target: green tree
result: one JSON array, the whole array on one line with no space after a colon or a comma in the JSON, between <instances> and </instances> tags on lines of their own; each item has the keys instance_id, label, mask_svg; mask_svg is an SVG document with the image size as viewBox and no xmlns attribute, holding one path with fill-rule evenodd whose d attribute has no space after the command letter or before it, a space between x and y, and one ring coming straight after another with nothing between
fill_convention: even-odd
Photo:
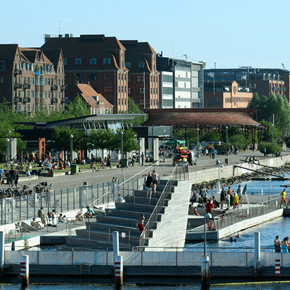
<instances>
[{"instance_id":1,"label":"green tree","mask_svg":"<svg viewBox=\"0 0 290 290\"><path fill-rule=\"evenodd\" d=\"M280 145L275 142L261 142L258 148L261 153L264 153L264 149L266 148L266 154L277 154L281 152L282 150L282 149L281 145Z\"/></svg>"},{"instance_id":2,"label":"green tree","mask_svg":"<svg viewBox=\"0 0 290 290\"><path fill-rule=\"evenodd\" d=\"M70 102L64 114L65 118L74 118L86 116L90 115L90 112L86 104L83 100L79 95L77 95L72 102Z\"/></svg>"},{"instance_id":3,"label":"green tree","mask_svg":"<svg viewBox=\"0 0 290 290\"><path fill-rule=\"evenodd\" d=\"M131 114L139 114L143 113L139 108L139 106L133 102L135 101L130 97L128 97L128 113ZM141 117L136 117L133 121L132 119L132 124L136 126L141 124L145 122L148 118L146 115L145 120L143 116L139 116Z\"/></svg>"}]
</instances>

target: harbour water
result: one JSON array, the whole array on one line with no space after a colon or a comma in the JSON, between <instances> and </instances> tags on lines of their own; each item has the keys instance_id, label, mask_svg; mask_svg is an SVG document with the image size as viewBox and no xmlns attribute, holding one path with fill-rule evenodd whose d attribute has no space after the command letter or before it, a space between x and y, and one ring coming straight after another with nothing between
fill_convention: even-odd
<instances>
[{"instance_id":1,"label":"harbour water","mask_svg":"<svg viewBox=\"0 0 290 290\"><path fill-rule=\"evenodd\" d=\"M262 251L274 251L273 242L276 235L279 235L281 240L285 236L290 235L290 218L282 217L257 226L244 231L240 232L240 238L237 238L235 242L230 242L229 237L214 243L208 243L207 248L212 251L220 251L224 250L233 251L240 251L246 249L252 252L254 245L254 232L259 231L261 235L261 245ZM222 284L218 281L212 281L212 285L210 289L228 290L232 289L236 290L249 289L255 290L260 289L279 290L290 289L290 281L266 282L252 283L243 283L227 284L231 281L225 281L228 283ZM145 289L152 290L165 290L183 289L187 290L192 289L200 289L200 285L199 281L186 281L174 280L172 284L177 286L149 286L151 281L149 279L137 285L127 281L125 286L123 286L122 290L141 290ZM283 188L281 185L287 185L289 181L249 181L251 182L241 183L243 187L247 184L248 194L261 194L262 190L264 195L279 194ZM43 285L30 285L29 289L42 290L60 290L73 289L71 290L87 289L108 290L115 289L115 285L110 285L110 282L105 285L95 284L84 285L80 284ZM19 284L12 284L8 285L0 285L0 290L5 290L20 289ZM200 251L204 244L187 245L187 250ZM236 190L239 185L233 185L232 188ZM212 191L214 194L215 190Z\"/></svg>"}]
</instances>

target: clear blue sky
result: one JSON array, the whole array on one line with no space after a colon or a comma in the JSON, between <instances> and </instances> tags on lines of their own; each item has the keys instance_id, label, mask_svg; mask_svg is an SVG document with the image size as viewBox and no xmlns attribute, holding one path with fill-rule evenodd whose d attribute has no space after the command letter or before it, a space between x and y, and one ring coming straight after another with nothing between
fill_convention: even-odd
<instances>
[{"instance_id":1,"label":"clear blue sky","mask_svg":"<svg viewBox=\"0 0 290 290\"><path fill-rule=\"evenodd\" d=\"M186 54L189 60L206 62L208 68L213 68L215 62L217 68L234 67L244 66L282 68L281 62L285 64L285 68L290 69L290 39L289 35L290 23L290 0L282 0L174 0L126 0L122 1L116 0L52 0L48 1L22 0L1 0L0 35L0 43L16 43L23 47L37 47L43 44L43 34L55 35L59 34L59 21L61 34L71 33L75 36L82 34L104 34L108 36L116 36L119 40L128 39L149 42L157 53L163 51L163 55L176 58L182 58Z\"/></svg>"}]
</instances>

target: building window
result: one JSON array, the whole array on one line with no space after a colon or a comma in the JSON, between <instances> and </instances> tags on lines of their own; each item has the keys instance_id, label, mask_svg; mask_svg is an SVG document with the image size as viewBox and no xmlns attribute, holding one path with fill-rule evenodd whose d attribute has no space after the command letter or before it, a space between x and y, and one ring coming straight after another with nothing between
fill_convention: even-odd
<instances>
[{"instance_id":1,"label":"building window","mask_svg":"<svg viewBox=\"0 0 290 290\"><path fill-rule=\"evenodd\" d=\"M144 88L143 87L141 88L137 88L137 94L144 94Z\"/></svg>"},{"instance_id":2,"label":"building window","mask_svg":"<svg viewBox=\"0 0 290 290\"><path fill-rule=\"evenodd\" d=\"M0 77L0 84L3 84L4 82L4 77Z\"/></svg>"},{"instance_id":3,"label":"building window","mask_svg":"<svg viewBox=\"0 0 290 290\"><path fill-rule=\"evenodd\" d=\"M77 65L81 65L82 63L82 58L75 58L75 64Z\"/></svg>"},{"instance_id":4,"label":"building window","mask_svg":"<svg viewBox=\"0 0 290 290\"><path fill-rule=\"evenodd\" d=\"M113 89L112 90L112 86L104 86L104 93L112 93Z\"/></svg>"},{"instance_id":5,"label":"building window","mask_svg":"<svg viewBox=\"0 0 290 290\"><path fill-rule=\"evenodd\" d=\"M131 93L131 88L129 86L128 91L129 96Z\"/></svg>"},{"instance_id":6,"label":"building window","mask_svg":"<svg viewBox=\"0 0 290 290\"><path fill-rule=\"evenodd\" d=\"M131 68L131 62L125 62L125 64L127 68Z\"/></svg>"},{"instance_id":7,"label":"building window","mask_svg":"<svg viewBox=\"0 0 290 290\"><path fill-rule=\"evenodd\" d=\"M96 80L97 78L96 73L90 73L89 75L89 79L92 80Z\"/></svg>"},{"instance_id":8,"label":"building window","mask_svg":"<svg viewBox=\"0 0 290 290\"><path fill-rule=\"evenodd\" d=\"M112 81L113 76L112 78L112 73L104 73L104 80L110 81L111 79Z\"/></svg>"},{"instance_id":9,"label":"building window","mask_svg":"<svg viewBox=\"0 0 290 290\"><path fill-rule=\"evenodd\" d=\"M138 62L138 68L144 68L145 66L145 62Z\"/></svg>"},{"instance_id":10,"label":"building window","mask_svg":"<svg viewBox=\"0 0 290 290\"><path fill-rule=\"evenodd\" d=\"M90 65L96 65L96 58L90 58Z\"/></svg>"},{"instance_id":11,"label":"building window","mask_svg":"<svg viewBox=\"0 0 290 290\"><path fill-rule=\"evenodd\" d=\"M111 59L109 58L104 58L103 60L103 64L106 65L110 65L111 61Z\"/></svg>"},{"instance_id":12,"label":"building window","mask_svg":"<svg viewBox=\"0 0 290 290\"><path fill-rule=\"evenodd\" d=\"M144 75L137 75L137 82L143 82L143 78L144 80L143 76Z\"/></svg>"}]
</instances>

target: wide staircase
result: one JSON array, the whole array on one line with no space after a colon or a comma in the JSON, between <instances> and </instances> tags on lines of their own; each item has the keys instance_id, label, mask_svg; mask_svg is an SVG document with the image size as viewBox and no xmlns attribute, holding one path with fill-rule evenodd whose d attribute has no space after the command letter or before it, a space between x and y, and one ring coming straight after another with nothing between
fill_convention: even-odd
<instances>
[{"instance_id":1,"label":"wide staircase","mask_svg":"<svg viewBox=\"0 0 290 290\"><path fill-rule=\"evenodd\" d=\"M116 203L114 209L106 209L106 214L96 216L96 223L92 217L86 224L86 229L81 229L76 231L77 236L65 238L69 247L104 250L112 250L113 246L112 234L115 230L119 232L119 246L120 250L131 250L140 246L140 232L136 225L138 219L143 213L145 216L145 226L150 218L150 227L146 225L146 234L142 238L142 247L148 246L149 242L157 228L158 224L162 222L162 217L169 205L172 195L178 185L178 181L174 180L161 180L157 187L157 192L155 196L152 195L151 199L146 196L146 190L134 190L132 196L124 196L125 202L123 203Z\"/></svg>"}]
</instances>

